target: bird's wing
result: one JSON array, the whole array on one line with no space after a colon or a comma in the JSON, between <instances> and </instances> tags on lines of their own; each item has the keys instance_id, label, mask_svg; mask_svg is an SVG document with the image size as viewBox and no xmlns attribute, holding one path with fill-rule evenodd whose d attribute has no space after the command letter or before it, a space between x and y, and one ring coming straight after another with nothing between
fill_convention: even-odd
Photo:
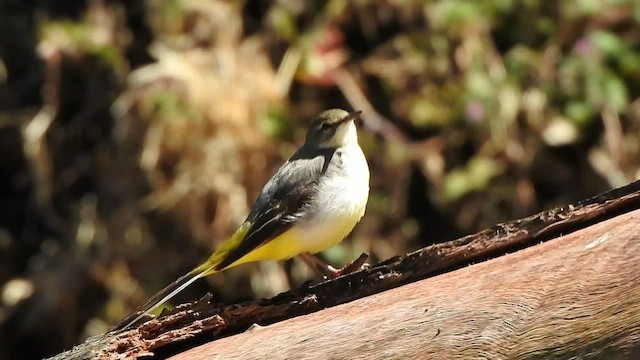
<instances>
[{"instance_id":1,"label":"bird's wing","mask_svg":"<svg viewBox=\"0 0 640 360\"><path fill-rule=\"evenodd\" d=\"M221 261L215 267L216 271L224 269L253 250L273 239L292 227L296 220L303 215L305 206L314 193L318 182L330 163L334 150L321 151L308 154L303 147L299 152L292 156L265 185L245 222L245 226L249 226L244 231L245 235L238 241L237 245L232 246Z\"/></svg>"}]
</instances>

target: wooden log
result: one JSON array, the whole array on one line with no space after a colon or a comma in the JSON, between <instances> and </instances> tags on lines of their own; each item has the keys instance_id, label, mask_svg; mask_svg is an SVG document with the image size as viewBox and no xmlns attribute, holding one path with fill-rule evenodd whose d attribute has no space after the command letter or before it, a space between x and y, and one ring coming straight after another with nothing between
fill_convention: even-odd
<instances>
[{"instance_id":1,"label":"wooden log","mask_svg":"<svg viewBox=\"0 0 640 360\"><path fill-rule=\"evenodd\" d=\"M439 357L445 347L463 355L468 348L485 351L495 344L502 352L494 355L510 358L569 357L585 357L603 354L635 354L639 337L637 317L638 283L632 264L638 264L638 210L640 206L640 180L628 185L577 203L498 225L478 233L387 260L370 268L316 284L310 284L275 297L234 304L210 304L210 295L192 304L184 304L134 329L112 332L92 338L71 350L58 355L54 359L123 358L150 355L163 358L210 341L202 351L246 351L223 356L261 356L255 346L277 346L262 342L288 335L276 332L287 324L308 337L297 338L301 343L279 343L293 349L303 346L310 352L321 344L306 345L326 332L326 344L339 343L351 331L352 339L347 345L362 351L374 348L382 354L393 351L393 345L405 345L408 340L432 344L432 348L413 347L424 354ZM264 328L238 335L255 324L268 325L292 319L269 327L269 335L260 341ZM567 327L563 317L579 316L574 327ZM376 334L380 330L397 332L392 340ZM343 319L339 310L355 306ZM412 310L418 305L425 308L420 316ZM424 328L414 326L410 319L417 319ZM626 324L620 324L619 314L628 318ZM609 233L598 235L604 228L610 227ZM336 344L336 354L346 349ZM581 245L574 242L580 239L590 242ZM582 298L589 300L590 307L582 304ZM554 315L548 306L558 306ZM228 343L238 338L243 339L240 343ZM396 316L405 320L397 325ZM445 329L447 337L438 339ZM361 353L375 358L376 353ZM332 352L326 352L326 357L334 357ZM602 296L600 303L593 297ZM379 342L388 346L373 346ZM330 344L324 350L333 351ZM460 336L461 342L451 340Z\"/></svg>"},{"instance_id":2,"label":"wooden log","mask_svg":"<svg viewBox=\"0 0 640 360\"><path fill-rule=\"evenodd\" d=\"M640 358L640 210L636 210L551 241L491 260L307 315L280 322L266 327L255 327L246 332L205 344L175 356L171 359L264 359L268 358L313 359L394 359L409 358L432 359L464 359L479 358L502 359L581 358Z\"/></svg>"}]
</instances>

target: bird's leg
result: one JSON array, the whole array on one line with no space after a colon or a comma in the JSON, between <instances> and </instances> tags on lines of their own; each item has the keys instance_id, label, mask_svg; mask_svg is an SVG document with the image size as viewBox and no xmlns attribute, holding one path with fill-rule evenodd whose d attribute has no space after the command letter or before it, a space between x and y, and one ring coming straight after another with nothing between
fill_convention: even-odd
<instances>
[{"instance_id":1,"label":"bird's leg","mask_svg":"<svg viewBox=\"0 0 640 360\"><path fill-rule=\"evenodd\" d=\"M303 253L297 256L318 275L325 278L329 275L334 274L339 271L332 266L315 255L310 253Z\"/></svg>"},{"instance_id":2,"label":"bird's leg","mask_svg":"<svg viewBox=\"0 0 640 360\"><path fill-rule=\"evenodd\" d=\"M369 254L367 253L362 253L358 258L347 264L341 269L338 271L340 272L338 275L346 274L357 271L366 269L370 266L366 262L367 258L368 260Z\"/></svg>"},{"instance_id":3,"label":"bird's leg","mask_svg":"<svg viewBox=\"0 0 640 360\"><path fill-rule=\"evenodd\" d=\"M359 270L366 267L365 263L368 257L368 254L364 253L360 255L357 259L346 265L340 269L335 268L314 254L307 253L303 253L298 256L306 264L317 274L325 278L332 278Z\"/></svg>"}]
</instances>

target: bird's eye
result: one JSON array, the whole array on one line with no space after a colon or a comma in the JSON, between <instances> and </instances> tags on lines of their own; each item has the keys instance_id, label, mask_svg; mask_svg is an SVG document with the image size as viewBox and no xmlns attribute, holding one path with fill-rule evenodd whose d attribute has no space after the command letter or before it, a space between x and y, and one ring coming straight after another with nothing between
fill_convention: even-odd
<instances>
[{"instance_id":1,"label":"bird's eye","mask_svg":"<svg viewBox=\"0 0 640 360\"><path fill-rule=\"evenodd\" d=\"M321 130L326 131L332 128L332 124L331 124L327 122L323 122L321 125Z\"/></svg>"}]
</instances>

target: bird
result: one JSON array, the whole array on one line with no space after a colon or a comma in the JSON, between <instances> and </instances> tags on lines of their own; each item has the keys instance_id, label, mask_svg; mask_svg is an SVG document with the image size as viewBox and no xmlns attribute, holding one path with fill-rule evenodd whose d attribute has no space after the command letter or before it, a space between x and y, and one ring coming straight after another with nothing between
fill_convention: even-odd
<instances>
[{"instance_id":1,"label":"bird","mask_svg":"<svg viewBox=\"0 0 640 360\"><path fill-rule=\"evenodd\" d=\"M265 184L254 203L246 219L232 235L201 264L151 297L148 301L114 327L121 330L129 328L197 280L232 267L251 262L266 260L286 260L297 256L315 270L322 269L337 276L340 272L313 255L332 247L347 237L364 215L369 195L370 172L366 158L358 142L356 122L362 111L348 112L341 109L330 109L322 112L311 120L304 143L277 171Z\"/></svg>"}]
</instances>

